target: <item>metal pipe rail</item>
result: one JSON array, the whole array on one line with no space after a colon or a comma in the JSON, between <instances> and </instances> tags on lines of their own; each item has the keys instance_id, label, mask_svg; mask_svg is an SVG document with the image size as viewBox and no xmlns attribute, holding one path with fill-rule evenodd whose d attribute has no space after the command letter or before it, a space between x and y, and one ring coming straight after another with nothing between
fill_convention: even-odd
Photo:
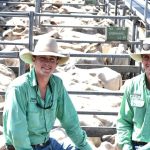
<instances>
[{"instance_id":1,"label":"metal pipe rail","mask_svg":"<svg viewBox=\"0 0 150 150\"><path fill-rule=\"evenodd\" d=\"M86 131L88 137L102 137L104 135L111 135L116 134L116 128L114 127L100 127L86 126L81 126L82 129ZM54 126L53 129L57 128L61 128L61 126Z\"/></svg>"},{"instance_id":2,"label":"metal pipe rail","mask_svg":"<svg viewBox=\"0 0 150 150\"><path fill-rule=\"evenodd\" d=\"M38 16L42 16L61 17L72 17L89 18L94 18L113 19L124 19L135 20L139 18L135 16L104 16L81 14L60 14L44 13L40 14L42 13L29 12L25 13L19 12L21 13L9 12L2 12L1 14L0 12L0 16L8 16L21 17L25 17L25 15L30 16L32 13L32 19L30 20L34 21L33 17ZM88 132L88 136L93 136L93 137L97 136L100 137L100 135L113 134L117 133L116 132L116 128L106 127L108 128L102 127L81 127ZM82 95L98 95L111 96L109 95L117 96L121 96L124 94L121 92L115 92L117 91L111 92L106 92L88 91L68 91L69 94ZM99 41L95 40L91 41L85 40L86 41L76 40L61 40L59 39L56 41L61 42L66 42L73 43L71 42L80 43L110 43L113 41ZM95 112L97 111L89 112L91 111L84 112L78 111L79 114L84 114L89 115L87 114L93 115L91 114L100 115L117 115L117 112ZM86 55L82 55L82 57L104 57L112 57L112 56L104 54L100 55L102 56L95 54L84 54ZM136 41L120 41L122 42L117 42L119 43L136 44L140 44L140 42ZM34 22L31 22L29 29L30 29L30 33L32 31L33 23ZM72 55L72 57L77 57L78 54L70 54L70 56ZM31 43L32 39L32 34L28 36L31 38L29 40ZM126 57L126 55L117 55L120 57ZM4 95L6 93L4 92L0 92L0 95ZM13 44L12 42L8 42L7 40L7 45L8 44ZM31 44L29 49L32 50L32 47ZM15 54L15 58L16 56L18 54ZM2 41L5 43L6 41ZM4 57L6 57L5 54ZM19 44L21 43L16 43ZM58 25L57 27L59 27ZM20 68L22 68L21 66Z\"/></svg>"},{"instance_id":3,"label":"metal pipe rail","mask_svg":"<svg viewBox=\"0 0 150 150\"><path fill-rule=\"evenodd\" d=\"M112 115L117 116L118 114L118 112L110 112L96 111L87 111L83 110L85 111L77 111L78 114L87 115Z\"/></svg>"},{"instance_id":4,"label":"metal pipe rail","mask_svg":"<svg viewBox=\"0 0 150 150\"><path fill-rule=\"evenodd\" d=\"M9 17L28 17L29 19L29 38L27 40L29 41L20 41L18 42L17 40L13 41L9 41L5 40L4 41L0 41L0 44L15 45L26 45L29 49L30 50L32 51L33 39L33 28L34 16L34 12L19 12L21 13L13 12L2 12L1 11L0 16ZM19 74L20 75L22 74L25 73L25 63L23 63L20 59ZM4 55L2 56L6 55L4 56L6 57L10 57L9 52L8 55L9 56L5 56L7 55L7 53L3 52L5 53L0 53ZM13 53L12 54L15 56Z\"/></svg>"},{"instance_id":5,"label":"metal pipe rail","mask_svg":"<svg viewBox=\"0 0 150 150\"><path fill-rule=\"evenodd\" d=\"M19 52L18 51L8 52L4 52L0 51L0 58L19 58Z\"/></svg>"},{"instance_id":6,"label":"metal pipe rail","mask_svg":"<svg viewBox=\"0 0 150 150\"><path fill-rule=\"evenodd\" d=\"M29 17L30 13L31 12L19 12L21 13L13 12L0 12L0 16L11 17Z\"/></svg>"},{"instance_id":7,"label":"metal pipe rail","mask_svg":"<svg viewBox=\"0 0 150 150\"><path fill-rule=\"evenodd\" d=\"M24 41L17 42L4 40L2 41L1 39L0 44L9 45L24 45L28 46L29 44L29 42L22 42Z\"/></svg>"},{"instance_id":8,"label":"metal pipe rail","mask_svg":"<svg viewBox=\"0 0 150 150\"><path fill-rule=\"evenodd\" d=\"M130 58L129 54L102 54L104 53L99 54L87 53L78 54L74 53L68 53L69 56L72 57L111 57L124 58ZM68 54L66 53L62 53L65 54L67 55Z\"/></svg>"},{"instance_id":9,"label":"metal pipe rail","mask_svg":"<svg viewBox=\"0 0 150 150\"><path fill-rule=\"evenodd\" d=\"M56 39L57 42L71 43L103 43L101 44L108 43L113 43L113 41L109 41L105 40L101 41L97 40L81 40L83 41L79 40L70 40ZM117 44L121 43L135 45L135 44L139 44L142 42L136 41L115 41L115 43L119 43Z\"/></svg>"},{"instance_id":10,"label":"metal pipe rail","mask_svg":"<svg viewBox=\"0 0 150 150\"><path fill-rule=\"evenodd\" d=\"M99 127L85 126L81 126L83 130L85 130L87 134L88 137L102 137L104 135L111 135L116 134L116 128L114 127Z\"/></svg>"},{"instance_id":11,"label":"metal pipe rail","mask_svg":"<svg viewBox=\"0 0 150 150\"><path fill-rule=\"evenodd\" d=\"M35 5L35 3L29 2L15 2L11 1L13 2L9 1L0 1L0 3L13 4L22 4ZM74 6L79 5L86 5L83 3L60 3L63 5L73 5L71 6L76 5ZM40 3L43 4L53 4L54 5L59 3L57 3L43 2L42 2Z\"/></svg>"},{"instance_id":12,"label":"metal pipe rail","mask_svg":"<svg viewBox=\"0 0 150 150\"><path fill-rule=\"evenodd\" d=\"M112 135L116 133L116 128L114 127L100 127L86 126L81 126L82 129L86 131L88 137L100 137L104 135L108 135L112 134ZM4 111L0 110L0 125L2 125L2 120L3 112ZM61 128L61 126L54 126L53 129L57 128Z\"/></svg>"},{"instance_id":13,"label":"metal pipe rail","mask_svg":"<svg viewBox=\"0 0 150 150\"><path fill-rule=\"evenodd\" d=\"M90 91L68 91L69 94L73 94L77 95L75 94L82 95L103 95L107 96L110 95L117 96L121 96L124 94L121 92L104 92ZM0 91L0 95L5 95L5 92Z\"/></svg>"},{"instance_id":14,"label":"metal pipe rail","mask_svg":"<svg viewBox=\"0 0 150 150\"><path fill-rule=\"evenodd\" d=\"M69 94L82 95L102 95L109 96L107 95L118 96L122 96L123 94L123 92L119 92L113 91L115 92L109 92L111 91L108 92L104 91L106 92L96 91L68 91Z\"/></svg>"},{"instance_id":15,"label":"metal pipe rail","mask_svg":"<svg viewBox=\"0 0 150 150\"><path fill-rule=\"evenodd\" d=\"M68 40L60 39L56 39L57 42L70 43L98 43L103 44L108 43L112 43L115 41L111 41L103 40L104 41L96 40ZM141 41L116 41L114 42L119 44L120 43L124 44L122 43L126 44L137 45L135 44L140 45L141 45ZM37 39L34 40L37 41Z\"/></svg>"},{"instance_id":16,"label":"metal pipe rail","mask_svg":"<svg viewBox=\"0 0 150 150\"><path fill-rule=\"evenodd\" d=\"M96 15L98 13L96 12L74 12L68 11L68 14L89 14ZM42 11L42 13L49 13L49 11Z\"/></svg>"},{"instance_id":17,"label":"metal pipe rail","mask_svg":"<svg viewBox=\"0 0 150 150\"><path fill-rule=\"evenodd\" d=\"M61 27L74 28L87 28L100 29L105 29L105 27L99 26L91 26L87 25L87 26L82 25L78 26L77 25L73 26L72 24L72 26L68 25L52 25L46 24L42 24L39 26L53 27L58 27L56 28Z\"/></svg>"},{"instance_id":18,"label":"metal pipe rail","mask_svg":"<svg viewBox=\"0 0 150 150\"><path fill-rule=\"evenodd\" d=\"M13 4L19 4L17 5L22 4L35 5L34 3L30 2L15 2L11 1L13 2L9 1L0 1L0 3Z\"/></svg>"},{"instance_id":19,"label":"metal pipe rail","mask_svg":"<svg viewBox=\"0 0 150 150\"><path fill-rule=\"evenodd\" d=\"M141 66L129 65L106 65L92 64L75 64L76 67L86 69L98 68L107 67L111 68L113 70L118 72L119 73L131 73L140 74L141 72Z\"/></svg>"},{"instance_id":20,"label":"metal pipe rail","mask_svg":"<svg viewBox=\"0 0 150 150\"><path fill-rule=\"evenodd\" d=\"M106 16L96 15L82 14L64 14L50 13L36 13L35 11L35 16L44 16L59 17L73 17L88 18L95 18L110 19L127 19L131 20L138 19L138 17L136 16L130 16L132 15L128 16L114 16L104 15Z\"/></svg>"},{"instance_id":21,"label":"metal pipe rail","mask_svg":"<svg viewBox=\"0 0 150 150\"><path fill-rule=\"evenodd\" d=\"M9 16L14 17L29 17L29 42L28 40L26 44L26 42L19 42L17 43L18 42L13 43L15 42L5 41L0 41L0 44L4 44L15 45L27 45L27 44L28 42L29 49L32 50L33 38L32 34L33 30L33 26L34 16L34 12L30 11L32 12L19 12L21 13L13 12L1 12L0 15L1 16L9 17L7 16L11 17Z\"/></svg>"}]
</instances>

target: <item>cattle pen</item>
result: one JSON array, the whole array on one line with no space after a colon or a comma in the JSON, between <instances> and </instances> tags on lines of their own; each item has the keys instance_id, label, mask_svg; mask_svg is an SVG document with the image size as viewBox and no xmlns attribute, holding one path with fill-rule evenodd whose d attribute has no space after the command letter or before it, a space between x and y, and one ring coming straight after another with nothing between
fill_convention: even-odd
<instances>
[{"instance_id":1,"label":"cattle pen","mask_svg":"<svg viewBox=\"0 0 150 150\"><path fill-rule=\"evenodd\" d=\"M22 47L17 51L0 51L0 58L11 58L9 59L15 58L19 59L19 52L23 47L27 47L31 51L33 51L35 43L39 39L34 36L34 27L41 28L57 28L59 31L59 28L63 29L67 28L67 29L71 28L80 29L96 29L96 31L101 29L106 36L107 26L87 25L74 25L62 24L44 23L40 24L43 17L56 18L86 18L99 19L97 20L104 19L110 19L114 22L116 27L119 27L123 29L126 27L125 20L130 21L131 25L130 37L129 35L126 39L108 40L105 35L105 39L79 39L64 39L58 38L53 35L56 39L58 43L80 44L84 43L93 44L99 44L99 45L108 43L109 44L113 43L114 44L125 44L129 45L131 52L135 52L137 49L142 47L142 40L139 40L139 34L137 29L139 25L137 22L144 22L145 28L146 28L145 37L148 37L149 20L146 19L146 12L149 11L146 1L146 6L145 17L138 16L139 12L135 14L131 9L132 5L129 5L128 1L120 1L114 0L116 1L105 1L97 3L89 3L89 1L85 1L85 3L78 4L66 3L61 3L61 6L65 5L69 6L69 5L78 7L80 5L91 5L95 7L98 3L99 5L98 9L105 11L106 15L99 15L98 12L91 12L87 13L83 12L70 12L70 14L66 13L50 12L42 10L42 5L46 4L40 1L32 2L28 2L0 1L0 4L9 5L28 4L35 7L35 11L19 11L19 14L17 11L1 12L0 17L6 18L11 17L17 18L19 17L26 18L28 21L27 27L29 28L27 35L28 38L23 39L11 40L5 40L1 34L0 45L17 45ZM136 65L134 61L130 61L129 65L92 64L75 64L76 67L85 69L98 68L108 67L122 74L127 73L129 74L128 79L136 75L141 73L142 69L140 64ZM88 137L100 137L104 135L111 135L116 133L116 129L115 126L110 127L98 126L100 127L90 126L81 126L87 133ZM129 54L124 54L94 53L76 53L70 52L69 55L73 58L79 57L86 58L129 58ZM98 95L109 96L122 96L124 92L118 91L93 91L87 90L89 91L68 90L69 95L95 95L100 96ZM104 115L117 116L118 112L116 111L101 111L77 110L79 115ZM21 75L26 72L25 65L20 59L19 62L19 67L13 66L7 66L11 69L17 74L17 76ZM0 28L4 29L12 28L17 25L2 24L0 21ZM110 14L112 3L116 4L114 8L115 15ZM119 9L123 4L125 11L121 14ZM0 112L0 123L2 126L2 109ZM3 96L5 95L5 91L0 91L0 95ZM129 13L128 14L124 14L128 9ZM54 3L47 3L51 6Z\"/></svg>"}]
</instances>

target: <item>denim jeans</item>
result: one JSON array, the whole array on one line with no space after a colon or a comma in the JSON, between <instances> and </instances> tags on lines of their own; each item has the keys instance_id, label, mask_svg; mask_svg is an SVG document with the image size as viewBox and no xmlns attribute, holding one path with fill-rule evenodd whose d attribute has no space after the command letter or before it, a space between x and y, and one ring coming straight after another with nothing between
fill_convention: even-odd
<instances>
[{"instance_id":1,"label":"denim jeans","mask_svg":"<svg viewBox=\"0 0 150 150\"><path fill-rule=\"evenodd\" d=\"M142 146L134 146L133 150L140 150L138 149Z\"/></svg>"},{"instance_id":2,"label":"denim jeans","mask_svg":"<svg viewBox=\"0 0 150 150\"><path fill-rule=\"evenodd\" d=\"M49 138L50 142L50 144L43 148L40 146L34 146L33 149L36 150L80 150L78 149L70 144L71 145L67 145L67 146L62 143L60 143L53 138Z\"/></svg>"}]
</instances>

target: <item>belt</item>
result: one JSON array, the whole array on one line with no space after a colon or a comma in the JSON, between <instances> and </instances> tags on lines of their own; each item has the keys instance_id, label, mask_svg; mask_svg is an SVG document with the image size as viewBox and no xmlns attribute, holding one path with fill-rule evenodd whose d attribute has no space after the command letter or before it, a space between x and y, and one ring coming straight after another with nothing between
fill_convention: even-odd
<instances>
[{"instance_id":1,"label":"belt","mask_svg":"<svg viewBox=\"0 0 150 150\"><path fill-rule=\"evenodd\" d=\"M33 147L39 147L43 148L49 145L50 144L50 140L49 140L46 142L41 144L31 145Z\"/></svg>"},{"instance_id":2,"label":"belt","mask_svg":"<svg viewBox=\"0 0 150 150\"><path fill-rule=\"evenodd\" d=\"M50 144L50 143L49 139L47 142L41 144L31 145L33 147L39 147L44 148ZM6 150L15 150L14 146L12 145L6 145Z\"/></svg>"},{"instance_id":3,"label":"belt","mask_svg":"<svg viewBox=\"0 0 150 150\"><path fill-rule=\"evenodd\" d=\"M147 144L147 142L134 141L132 141L134 145L139 146L143 146Z\"/></svg>"}]
</instances>

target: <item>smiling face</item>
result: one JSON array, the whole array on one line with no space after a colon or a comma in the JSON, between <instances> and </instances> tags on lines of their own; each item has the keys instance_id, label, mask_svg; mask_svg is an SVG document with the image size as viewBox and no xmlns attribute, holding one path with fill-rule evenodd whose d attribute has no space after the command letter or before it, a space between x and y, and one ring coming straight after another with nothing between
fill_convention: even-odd
<instances>
[{"instance_id":1,"label":"smiling face","mask_svg":"<svg viewBox=\"0 0 150 150\"><path fill-rule=\"evenodd\" d=\"M142 57L142 62L146 75L149 82L150 82L150 54L143 54Z\"/></svg>"},{"instance_id":2,"label":"smiling face","mask_svg":"<svg viewBox=\"0 0 150 150\"><path fill-rule=\"evenodd\" d=\"M34 56L33 59L34 65L36 72L37 75L40 76L44 77L49 78L51 75L55 70L57 66L58 62L58 57L52 56Z\"/></svg>"}]
</instances>

